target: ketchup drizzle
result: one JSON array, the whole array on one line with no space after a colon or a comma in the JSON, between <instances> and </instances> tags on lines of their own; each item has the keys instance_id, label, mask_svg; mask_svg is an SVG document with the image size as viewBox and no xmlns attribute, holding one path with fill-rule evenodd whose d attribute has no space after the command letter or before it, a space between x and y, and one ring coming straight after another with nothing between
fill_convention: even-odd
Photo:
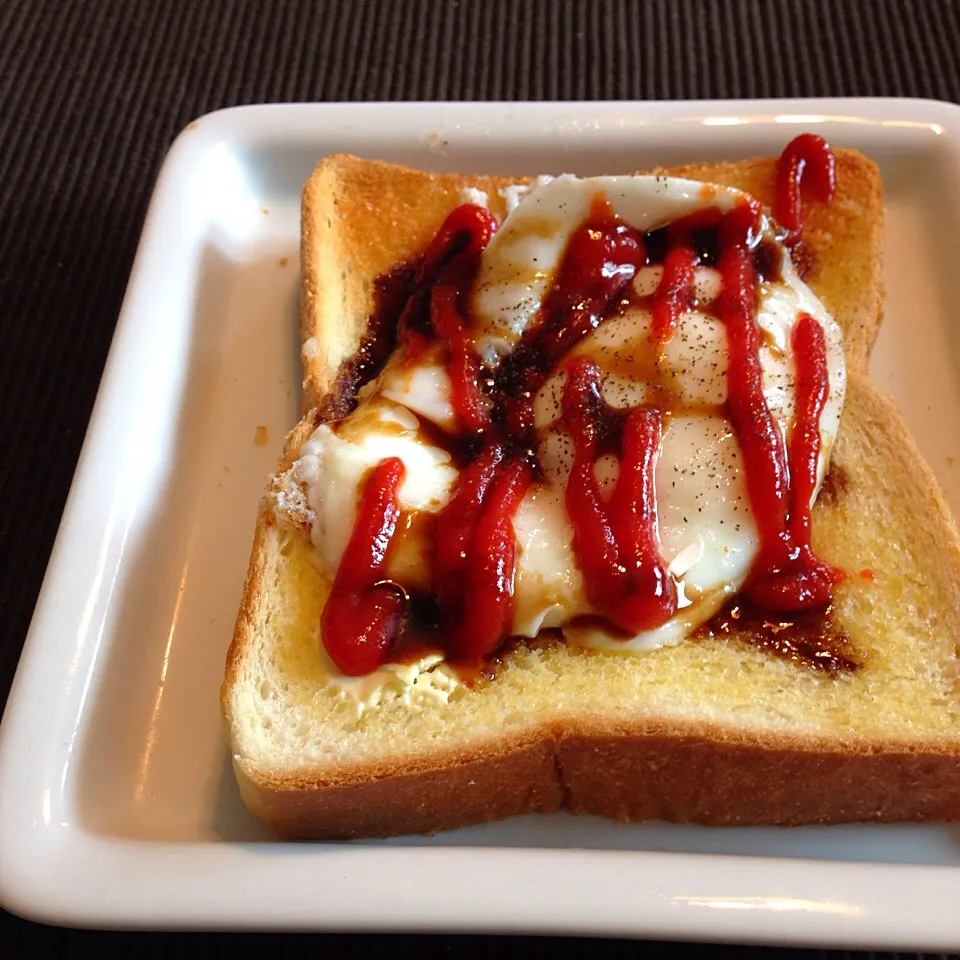
<instances>
[{"instance_id":1,"label":"ketchup drizzle","mask_svg":"<svg viewBox=\"0 0 960 960\"><path fill-rule=\"evenodd\" d=\"M541 319L524 337L529 352L537 354L535 367L541 371L548 370L579 341L594 330L604 318L611 300L632 280L638 268L646 262L642 235L617 218L606 200L601 197L594 201L589 218L572 236L557 273L553 287L546 297Z\"/></svg>"},{"instance_id":2,"label":"ketchup drizzle","mask_svg":"<svg viewBox=\"0 0 960 960\"><path fill-rule=\"evenodd\" d=\"M831 202L836 189L836 161L832 150L825 139L813 133L804 133L790 141L780 156L777 168L776 218L781 225L793 234L798 235L803 226L802 205L802 196L805 192L811 198L822 203Z\"/></svg>"},{"instance_id":3,"label":"ketchup drizzle","mask_svg":"<svg viewBox=\"0 0 960 960\"><path fill-rule=\"evenodd\" d=\"M469 554L469 564L461 617L457 623L449 623L451 651L459 657L478 658L494 652L512 631L514 583L514 571L516 552L513 518L530 484L531 472L529 465L522 460L516 459L500 466L489 497L489 502L482 510L475 528L475 539Z\"/></svg>"},{"instance_id":4,"label":"ketchup drizzle","mask_svg":"<svg viewBox=\"0 0 960 960\"><path fill-rule=\"evenodd\" d=\"M717 307L728 337L728 410L742 450L748 493L760 536L760 550L744 590L752 601L771 610L796 611L826 604L841 574L815 557L810 541L810 501L815 485L820 442L819 420L829 389L825 339L820 325L809 315L803 313L793 328L792 341L797 363L797 407L794 427L791 431L789 464L783 438L764 397L760 359L760 331L756 321L757 279L749 251L760 213L755 203L741 203L725 217L720 229L721 254L718 265L723 283Z\"/></svg>"},{"instance_id":5,"label":"ketchup drizzle","mask_svg":"<svg viewBox=\"0 0 960 960\"><path fill-rule=\"evenodd\" d=\"M574 529L574 544L590 600L612 623L631 634L660 625L677 611L677 586L667 571L659 550L654 473L661 440L661 419L658 411L641 406L613 420L621 427L622 453L618 480L609 505L604 504L595 472L601 418L609 411L600 394L599 369L589 358L578 358L568 365L563 401L563 418L574 444L574 459L566 491L566 507Z\"/></svg>"},{"instance_id":6,"label":"ketchup drizzle","mask_svg":"<svg viewBox=\"0 0 960 960\"><path fill-rule=\"evenodd\" d=\"M680 321L680 314L690 308L694 293L695 269L700 259L691 248L685 245L678 245L667 251L662 277L654 298L652 313L652 327L655 340L659 345L665 344L673 335Z\"/></svg>"},{"instance_id":7,"label":"ketchup drizzle","mask_svg":"<svg viewBox=\"0 0 960 960\"><path fill-rule=\"evenodd\" d=\"M406 603L404 591L395 583L383 579L388 550L400 515L397 493L405 475L405 466L398 457L384 459L374 469L366 484L359 506L357 519L322 614L321 628L324 645L335 664L345 675L363 675L378 668L392 648L398 635Z\"/></svg>"},{"instance_id":8,"label":"ketchup drizzle","mask_svg":"<svg viewBox=\"0 0 960 960\"><path fill-rule=\"evenodd\" d=\"M515 350L504 359L496 376L496 389L505 397L501 414L507 434L520 437L527 435L533 430L533 403L538 391L561 358L603 321L616 299L632 280L638 268L646 263L646 252L642 235L618 220L604 197L598 197L593 203L589 217L572 235L558 269L553 286L544 299L539 316L528 326Z\"/></svg>"},{"instance_id":9,"label":"ketchup drizzle","mask_svg":"<svg viewBox=\"0 0 960 960\"><path fill-rule=\"evenodd\" d=\"M452 257L460 255L465 262L476 261L489 242L497 228L497 221L489 209L473 204L461 204L449 214L428 247L422 261L418 279L421 284L429 283L436 279Z\"/></svg>"},{"instance_id":10,"label":"ketchup drizzle","mask_svg":"<svg viewBox=\"0 0 960 960\"><path fill-rule=\"evenodd\" d=\"M483 449L474 461L462 471L450 501L438 515L434 583L438 601L442 609L455 616L462 606L466 592L471 550L477 526L503 459L503 447L497 444L491 444Z\"/></svg>"},{"instance_id":11,"label":"ketchup drizzle","mask_svg":"<svg viewBox=\"0 0 960 960\"><path fill-rule=\"evenodd\" d=\"M789 478L781 434L764 398L760 358L761 334L755 321L757 282L748 245L758 223L759 207L754 203L744 203L734 208L720 225L721 251L718 266L721 276L722 288L716 307L726 331L728 354L727 387L727 405L730 418L742 449L749 498L757 517L763 542L779 538L786 525L786 497Z\"/></svg>"},{"instance_id":12,"label":"ketchup drizzle","mask_svg":"<svg viewBox=\"0 0 960 960\"><path fill-rule=\"evenodd\" d=\"M460 303L473 278L480 253L485 249L496 229L497 223L490 211L480 206L465 204L456 208L449 214L427 251L421 269L421 283L434 282L430 303L430 319L433 331L444 345L447 356L447 369L452 388L452 405L463 428L472 433L481 433L490 426L489 405L479 388L480 361L466 332Z\"/></svg>"},{"instance_id":13,"label":"ketchup drizzle","mask_svg":"<svg viewBox=\"0 0 960 960\"><path fill-rule=\"evenodd\" d=\"M431 318L434 329L444 344L447 354L447 370L451 384L451 403L460 423L468 432L481 433L490 427L490 415L488 401L480 391L479 380L480 363L472 342L466 334L464 321L457 304L460 291L452 284L441 282L434 289L431 301Z\"/></svg>"},{"instance_id":14,"label":"ketchup drizzle","mask_svg":"<svg viewBox=\"0 0 960 960\"><path fill-rule=\"evenodd\" d=\"M823 606L831 601L833 587L844 577L843 573L817 558L811 544L811 517L810 502L816 487L818 462L821 443L819 422L829 391L825 338L821 326L809 314L801 313L794 326L791 337L797 367L796 390L796 413L788 438L790 480L787 526L780 538L765 545L755 565L748 594L755 603L772 610L797 611Z\"/></svg>"}]
</instances>

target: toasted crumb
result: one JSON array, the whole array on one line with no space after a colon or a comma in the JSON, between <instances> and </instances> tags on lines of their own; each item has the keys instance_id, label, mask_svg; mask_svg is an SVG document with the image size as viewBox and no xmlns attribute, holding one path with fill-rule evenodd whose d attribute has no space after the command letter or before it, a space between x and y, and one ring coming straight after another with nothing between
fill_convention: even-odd
<instances>
[{"instance_id":1,"label":"toasted crumb","mask_svg":"<svg viewBox=\"0 0 960 960\"><path fill-rule=\"evenodd\" d=\"M285 256L280 258L278 262L279 266L283 267L287 265L289 261L288 257Z\"/></svg>"},{"instance_id":2,"label":"toasted crumb","mask_svg":"<svg viewBox=\"0 0 960 960\"><path fill-rule=\"evenodd\" d=\"M948 466L952 467L955 462L955 456L951 455L947 455L946 460Z\"/></svg>"},{"instance_id":3,"label":"toasted crumb","mask_svg":"<svg viewBox=\"0 0 960 960\"><path fill-rule=\"evenodd\" d=\"M254 436L254 444L258 446L265 446L269 441L268 428L264 425L257 425Z\"/></svg>"},{"instance_id":4,"label":"toasted crumb","mask_svg":"<svg viewBox=\"0 0 960 960\"><path fill-rule=\"evenodd\" d=\"M263 208L262 207L261 212L264 216L269 215L269 211L270 212L268 208Z\"/></svg>"},{"instance_id":5,"label":"toasted crumb","mask_svg":"<svg viewBox=\"0 0 960 960\"><path fill-rule=\"evenodd\" d=\"M199 127L199 123L196 121L192 121L187 125L186 129L190 130L194 130Z\"/></svg>"}]
</instances>

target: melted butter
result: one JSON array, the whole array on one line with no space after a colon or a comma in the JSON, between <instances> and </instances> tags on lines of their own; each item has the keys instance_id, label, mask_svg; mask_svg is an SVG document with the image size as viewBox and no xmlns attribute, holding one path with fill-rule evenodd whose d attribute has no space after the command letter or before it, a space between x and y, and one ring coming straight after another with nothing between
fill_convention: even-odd
<instances>
[{"instance_id":1,"label":"melted butter","mask_svg":"<svg viewBox=\"0 0 960 960\"><path fill-rule=\"evenodd\" d=\"M410 706L426 703L446 703L462 684L456 672L444 659L443 655L437 652L428 653L410 663L386 664L370 674L353 677L340 673L320 643L320 656L326 688L332 691L353 710L358 718L370 709L395 701Z\"/></svg>"}]
</instances>

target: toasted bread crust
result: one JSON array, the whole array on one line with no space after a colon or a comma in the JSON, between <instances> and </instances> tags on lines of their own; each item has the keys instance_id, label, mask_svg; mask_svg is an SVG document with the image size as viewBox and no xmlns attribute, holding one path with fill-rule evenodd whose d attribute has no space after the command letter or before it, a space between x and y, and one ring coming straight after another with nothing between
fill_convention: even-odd
<instances>
[{"instance_id":1,"label":"toasted bread crust","mask_svg":"<svg viewBox=\"0 0 960 960\"><path fill-rule=\"evenodd\" d=\"M603 718L592 732L589 721L580 720L580 731L551 725L524 736L419 757L399 758L378 767L345 765L332 777L319 777L308 769L272 776L235 757L234 765L244 802L283 839L322 840L436 832L528 813L568 812L596 814L624 821L661 820L719 826L768 824L793 825L853 822L948 821L960 819L960 747L936 743L838 744L807 737L755 736L724 727L682 727L656 723L645 729L611 731Z\"/></svg>"},{"instance_id":2,"label":"toasted bread crust","mask_svg":"<svg viewBox=\"0 0 960 960\"><path fill-rule=\"evenodd\" d=\"M399 775L390 767L381 776L349 777L333 782L320 782L307 771L274 782L246 769L242 762L234 762L242 795L249 808L286 840L344 839L414 833L427 833L534 812L553 813L563 806L563 793L556 772L555 750L550 740L534 735L523 740L491 743L466 755L454 750L431 757L424 769L410 768Z\"/></svg>"},{"instance_id":3,"label":"toasted bread crust","mask_svg":"<svg viewBox=\"0 0 960 960\"><path fill-rule=\"evenodd\" d=\"M556 747L549 738L528 745L500 744L501 753L489 758L466 757L433 769L408 772L392 769L382 777L333 783L300 779L276 784L235 762L235 770L245 804L282 838L292 840L327 840L437 832L532 813L568 812L594 814L625 821L660 820L716 826L832 824L850 822L950 821L960 817L960 764L957 756L925 751L868 752L793 750L764 743L726 743L705 731L697 736L671 730L661 734L566 737Z\"/></svg>"},{"instance_id":4,"label":"toasted bread crust","mask_svg":"<svg viewBox=\"0 0 960 960\"><path fill-rule=\"evenodd\" d=\"M725 742L721 736L689 735L668 731L642 737L574 736L562 741L559 761L567 784L566 805L571 812L597 814L620 820L660 819L678 823L693 822L713 826L830 824L848 822L948 821L960 817L960 756L905 749L874 751L791 749L764 743Z\"/></svg>"},{"instance_id":5,"label":"toasted bread crust","mask_svg":"<svg viewBox=\"0 0 960 960\"><path fill-rule=\"evenodd\" d=\"M886 739L853 731L839 738L753 730L706 722L696 724L598 715L547 721L497 738L453 744L374 762L340 758L331 763L277 771L234 752L237 775L246 804L281 836L300 840L429 832L527 812L565 809L633 820L654 818L715 824L739 824L960 819L960 730L944 738ZM421 251L468 184L488 192L496 213L501 180L412 171L377 162L337 156L322 163L304 191L302 334L318 341L318 353L305 359L305 417L289 437L279 469L286 470L322 415L317 412L332 392L344 388L336 373L360 343L373 303L372 278ZM866 379L865 369L881 318L881 186L875 167L856 153L838 151L840 191L836 208L810 210L807 240L814 265L809 281L843 326L851 386L833 461L852 473L891 466L892 480L930 553L940 559L930 586L960 610L960 540L932 471L923 461L893 405ZM277 521L266 502L258 520L252 556L222 692L223 710L231 731L241 660L254 642L265 590L265 561L277 547ZM773 197L773 160L680 167L669 173L740 187L770 205ZM816 505L818 515L862 508L854 492ZM956 642L960 629L959 614L940 626ZM860 464L871 449L876 460Z\"/></svg>"}]
</instances>

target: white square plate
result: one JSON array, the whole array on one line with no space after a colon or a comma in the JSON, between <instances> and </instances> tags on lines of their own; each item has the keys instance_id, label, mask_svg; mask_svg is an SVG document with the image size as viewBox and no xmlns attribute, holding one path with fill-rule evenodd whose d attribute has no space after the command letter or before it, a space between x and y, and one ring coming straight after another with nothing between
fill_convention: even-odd
<instances>
[{"instance_id":1,"label":"white square plate","mask_svg":"<svg viewBox=\"0 0 960 960\"><path fill-rule=\"evenodd\" d=\"M954 827L908 825L775 829L620 824L587 817L526 817L427 838L317 846L274 843L240 803L222 736L217 692L246 566L258 495L299 405L297 334L299 188L321 156L341 150L433 168L496 173L618 173L654 164L777 153L799 130L816 129L837 145L858 147L880 162L887 190L887 317L872 366L878 383L893 393L959 516L960 353L955 316L960 300L960 107L921 101L822 100L691 103L304 105L248 107L216 113L190 125L174 146L160 176L82 455L5 717L0 744L0 896L8 908L44 920L73 924L240 928L539 932L921 949L960 948L960 832ZM265 446L254 442L260 425L269 433Z\"/></svg>"}]
</instances>

